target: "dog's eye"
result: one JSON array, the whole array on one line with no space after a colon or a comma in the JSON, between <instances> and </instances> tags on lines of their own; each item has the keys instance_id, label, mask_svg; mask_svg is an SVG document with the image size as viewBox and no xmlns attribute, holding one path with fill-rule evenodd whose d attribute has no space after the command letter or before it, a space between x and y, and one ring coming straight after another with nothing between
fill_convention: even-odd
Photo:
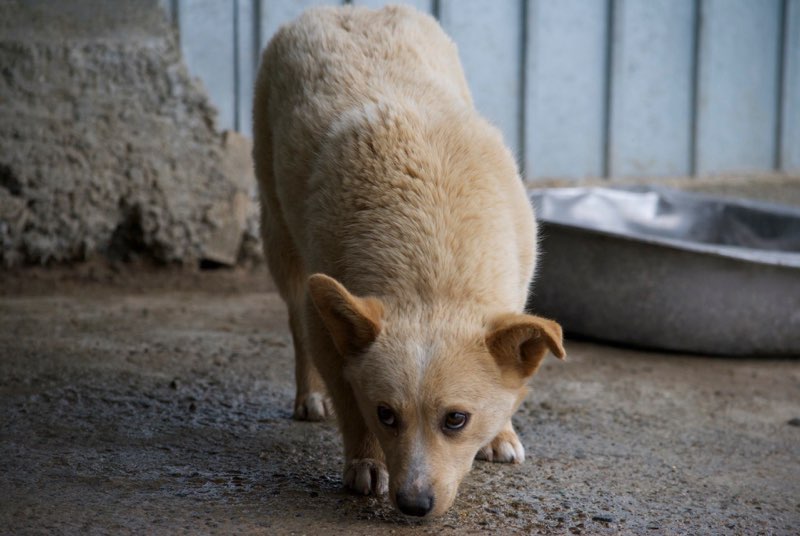
<instances>
[{"instance_id":1,"label":"dog's eye","mask_svg":"<svg viewBox=\"0 0 800 536\"><path fill-rule=\"evenodd\" d=\"M393 410L388 407L380 404L377 408L377 414L379 419L382 424L389 427L395 427L397 424L397 419L395 414Z\"/></svg>"},{"instance_id":2,"label":"dog's eye","mask_svg":"<svg viewBox=\"0 0 800 536\"><path fill-rule=\"evenodd\" d=\"M453 431L457 431L463 428L466 424L468 422L469 416L467 413L459 412L451 412L446 415L443 426L445 430Z\"/></svg>"}]
</instances>

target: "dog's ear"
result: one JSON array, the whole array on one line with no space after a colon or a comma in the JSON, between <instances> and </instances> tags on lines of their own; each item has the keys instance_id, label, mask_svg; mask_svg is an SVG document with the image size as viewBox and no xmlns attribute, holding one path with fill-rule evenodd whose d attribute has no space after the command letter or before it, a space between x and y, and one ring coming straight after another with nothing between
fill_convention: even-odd
<instances>
[{"instance_id":1,"label":"dog's ear","mask_svg":"<svg viewBox=\"0 0 800 536\"><path fill-rule=\"evenodd\" d=\"M532 376L536 371L549 350L557 357L563 360L566 356L563 344L562 327L554 321L541 317L523 314L509 314L498 317L490 323L485 342L488 349L502 370L514 375L523 382Z\"/></svg>"},{"instance_id":2,"label":"dog's ear","mask_svg":"<svg viewBox=\"0 0 800 536\"><path fill-rule=\"evenodd\" d=\"M308 281L309 294L339 353L344 356L358 352L364 349L375 340L380 332L382 325L383 307L381 301L375 298L360 298L353 295L338 281L326 275L317 273L311 276Z\"/></svg>"}]
</instances>

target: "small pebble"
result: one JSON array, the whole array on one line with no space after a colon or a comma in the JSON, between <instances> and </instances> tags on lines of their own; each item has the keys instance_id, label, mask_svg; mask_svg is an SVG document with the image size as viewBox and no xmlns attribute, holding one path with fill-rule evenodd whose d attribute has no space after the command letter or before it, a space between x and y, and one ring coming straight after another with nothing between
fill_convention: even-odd
<instances>
[{"instance_id":1,"label":"small pebble","mask_svg":"<svg viewBox=\"0 0 800 536\"><path fill-rule=\"evenodd\" d=\"M609 523L613 522L613 517L609 515L596 515L592 517L593 522L594 521L599 522Z\"/></svg>"},{"instance_id":2,"label":"small pebble","mask_svg":"<svg viewBox=\"0 0 800 536\"><path fill-rule=\"evenodd\" d=\"M800 417L796 417L791 419L786 423L791 426L796 426L800 427Z\"/></svg>"}]
</instances>

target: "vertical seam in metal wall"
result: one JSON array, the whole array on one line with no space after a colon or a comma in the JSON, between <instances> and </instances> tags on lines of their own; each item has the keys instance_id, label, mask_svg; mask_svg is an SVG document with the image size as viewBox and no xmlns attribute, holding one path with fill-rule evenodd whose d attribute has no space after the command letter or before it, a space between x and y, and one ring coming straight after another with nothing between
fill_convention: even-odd
<instances>
[{"instance_id":1,"label":"vertical seam in metal wall","mask_svg":"<svg viewBox=\"0 0 800 536\"><path fill-rule=\"evenodd\" d=\"M179 0L171 0L170 5L170 16L172 20L172 24L177 28L179 28Z\"/></svg>"},{"instance_id":2,"label":"vertical seam in metal wall","mask_svg":"<svg viewBox=\"0 0 800 536\"><path fill-rule=\"evenodd\" d=\"M172 19L172 23L178 32L179 42L179 48L180 46L180 32L181 28L180 21L180 9L179 0L171 0L170 5L170 15Z\"/></svg>"},{"instance_id":3,"label":"vertical seam in metal wall","mask_svg":"<svg viewBox=\"0 0 800 536\"><path fill-rule=\"evenodd\" d=\"M609 178L610 166L610 137L612 96L613 48L615 6L616 0L607 0L606 21L606 32L604 76L603 110L602 141L602 152L601 173L604 178Z\"/></svg>"},{"instance_id":4,"label":"vertical seam in metal wall","mask_svg":"<svg viewBox=\"0 0 800 536\"><path fill-rule=\"evenodd\" d=\"M518 140L519 154L518 156L521 176L524 181L528 173L528 164L525 159L526 127L526 94L527 88L526 73L528 42L528 30L527 26L528 14L528 6L529 0L520 0L520 4L521 30L520 35L521 47L519 67L519 96L517 104L519 121L518 128Z\"/></svg>"},{"instance_id":5,"label":"vertical seam in metal wall","mask_svg":"<svg viewBox=\"0 0 800 536\"><path fill-rule=\"evenodd\" d=\"M783 166L783 119L784 99L786 98L784 85L785 81L785 68L788 61L788 0L782 0L779 10L778 47L777 60L777 73L775 134L774 139L775 145L773 166L774 170L780 170Z\"/></svg>"},{"instance_id":6,"label":"vertical seam in metal wall","mask_svg":"<svg viewBox=\"0 0 800 536\"><path fill-rule=\"evenodd\" d=\"M260 63L261 45L262 38L261 15L261 0L252 0L252 11L253 15L252 26L253 68L255 74Z\"/></svg>"},{"instance_id":7,"label":"vertical seam in metal wall","mask_svg":"<svg viewBox=\"0 0 800 536\"><path fill-rule=\"evenodd\" d=\"M694 0L694 21L691 66L690 81L690 106L689 159L689 176L696 176L697 172L697 165L698 149L697 144L699 111L700 55L702 24L703 26L701 0Z\"/></svg>"},{"instance_id":8,"label":"vertical seam in metal wall","mask_svg":"<svg viewBox=\"0 0 800 536\"><path fill-rule=\"evenodd\" d=\"M240 90L241 86L241 75L239 41L240 28L239 3L242 0L235 0L232 2L233 14L233 66L234 74L233 78L234 112L234 130L241 132L240 106L241 102Z\"/></svg>"}]
</instances>

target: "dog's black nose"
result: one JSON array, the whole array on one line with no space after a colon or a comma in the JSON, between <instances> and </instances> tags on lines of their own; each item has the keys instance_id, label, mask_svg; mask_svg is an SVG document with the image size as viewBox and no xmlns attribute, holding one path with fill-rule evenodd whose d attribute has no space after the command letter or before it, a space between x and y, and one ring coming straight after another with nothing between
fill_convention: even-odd
<instances>
[{"instance_id":1,"label":"dog's black nose","mask_svg":"<svg viewBox=\"0 0 800 536\"><path fill-rule=\"evenodd\" d=\"M434 497L426 493L410 495L398 491L396 495L396 502L398 507L401 512L407 515L423 517L432 510L434 502Z\"/></svg>"}]
</instances>

